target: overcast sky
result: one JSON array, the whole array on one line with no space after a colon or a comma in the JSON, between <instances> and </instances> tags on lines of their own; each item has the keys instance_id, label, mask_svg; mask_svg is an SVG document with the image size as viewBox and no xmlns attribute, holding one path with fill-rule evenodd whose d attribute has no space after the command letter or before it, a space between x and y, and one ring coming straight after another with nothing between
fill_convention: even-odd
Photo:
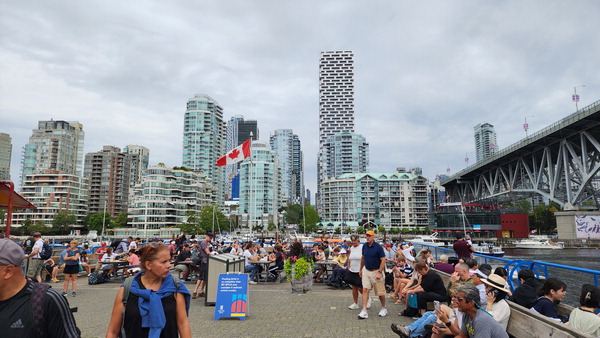
<instances>
[{"instance_id":1,"label":"overcast sky","mask_svg":"<svg viewBox=\"0 0 600 338\"><path fill-rule=\"evenodd\" d=\"M85 153L100 151L103 145L124 146L137 143L150 149L150 164L181 165L183 123L186 101L197 93L206 93L222 105L226 120L239 113L247 119L258 119L261 140L267 141L274 129L291 128L300 138L304 153L305 185L315 193L318 138L318 65L321 50L352 50L355 56L355 130L370 142L370 172L392 172L398 167L422 166L426 178L434 179L437 174L455 173L475 161L473 126L487 121L496 128L499 147L504 148L524 137L523 122L527 116L530 134L576 111L571 96L576 85L581 108L600 99L600 2L595 0L565 1L349 1L24 1L0 1L0 131L10 134L13 144L12 179L18 184L22 149L40 120L80 121L85 130Z\"/></svg>"}]
</instances>

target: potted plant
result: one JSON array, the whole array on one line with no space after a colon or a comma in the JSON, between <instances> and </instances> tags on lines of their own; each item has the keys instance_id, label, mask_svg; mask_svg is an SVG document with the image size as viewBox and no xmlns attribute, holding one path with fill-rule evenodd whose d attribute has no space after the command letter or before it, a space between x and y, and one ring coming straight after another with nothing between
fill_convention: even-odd
<instances>
[{"instance_id":1,"label":"potted plant","mask_svg":"<svg viewBox=\"0 0 600 338\"><path fill-rule=\"evenodd\" d=\"M287 280L291 282L293 292L301 292L305 293L308 291L312 290L313 282L313 270L314 264L312 255L307 254L301 241L294 241L290 247L290 253L284 264L284 269Z\"/></svg>"}]
</instances>

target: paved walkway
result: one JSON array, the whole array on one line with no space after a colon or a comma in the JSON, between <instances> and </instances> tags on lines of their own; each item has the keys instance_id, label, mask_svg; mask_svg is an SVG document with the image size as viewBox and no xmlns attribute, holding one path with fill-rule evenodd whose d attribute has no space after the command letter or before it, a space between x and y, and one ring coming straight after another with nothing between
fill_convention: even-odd
<instances>
[{"instance_id":1,"label":"paved walkway","mask_svg":"<svg viewBox=\"0 0 600 338\"><path fill-rule=\"evenodd\" d=\"M329 336L348 337L398 337L390 330L390 323L406 325L414 321L409 318L396 316L405 305L395 305L388 301L389 316L381 318L377 316L380 308L379 300L373 302L373 306L369 312L369 319L359 320L357 316L360 310L349 310L348 306L352 303L351 291L331 289L321 284L315 284L313 291L304 294L292 293L290 284L285 282L280 284L262 284L249 286L248 316L245 321L230 319L213 320L215 306L204 306L204 298L193 299L189 315L193 337L325 337ZM89 286L86 278L80 277L78 281L78 297L67 297L71 307L79 307L75 317L83 337L104 337L107 329L116 293L120 284L111 282L105 284ZM51 285L56 289L62 291L62 282ZM194 284L186 283L188 289L193 290Z\"/></svg>"}]
</instances>

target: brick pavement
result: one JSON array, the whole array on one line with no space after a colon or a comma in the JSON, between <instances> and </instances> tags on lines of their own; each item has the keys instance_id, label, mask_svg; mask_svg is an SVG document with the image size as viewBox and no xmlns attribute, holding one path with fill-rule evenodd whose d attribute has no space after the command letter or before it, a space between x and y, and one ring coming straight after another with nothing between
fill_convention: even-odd
<instances>
[{"instance_id":1,"label":"brick pavement","mask_svg":"<svg viewBox=\"0 0 600 338\"><path fill-rule=\"evenodd\" d=\"M315 284L313 291L304 294L292 293L290 284L285 282L280 284L262 284L249 286L248 316L245 321L230 319L213 320L215 306L204 306L204 298L193 299L189 315L190 324L194 337L324 337L328 336L363 337L397 337L390 329L390 323L409 325L413 320L409 318L396 316L405 305L395 305L388 300L389 316L381 318L377 316L380 308L379 300L373 302L373 306L369 311L369 319L359 320L357 316L360 310L349 310L352 299L350 290L335 290L320 284ZM79 307L75 317L84 338L104 337L111 313L116 293L120 284L114 282L93 286L87 285L87 278L80 277L78 281L78 297L67 297L71 307ZM62 292L62 281L51 286ZM188 289L193 290L193 284L187 283Z\"/></svg>"}]
</instances>

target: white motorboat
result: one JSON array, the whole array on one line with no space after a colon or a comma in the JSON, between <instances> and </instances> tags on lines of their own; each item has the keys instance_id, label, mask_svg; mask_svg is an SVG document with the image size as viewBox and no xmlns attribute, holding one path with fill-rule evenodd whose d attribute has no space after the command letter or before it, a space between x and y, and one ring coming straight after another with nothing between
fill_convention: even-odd
<instances>
[{"instance_id":1,"label":"white motorboat","mask_svg":"<svg viewBox=\"0 0 600 338\"><path fill-rule=\"evenodd\" d=\"M546 236L531 236L527 239L523 239L515 244L515 248L524 249L564 249L564 242L555 242L551 239Z\"/></svg>"},{"instance_id":2,"label":"white motorboat","mask_svg":"<svg viewBox=\"0 0 600 338\"><path fill-rule=\"evenodd\" d=\"M442 247L446 244L438 241L437 233L435 232L431 235L418 235L413 238L410 242L418 244L423 244L431 246Z\"/></svg>"},{"instance_id":3,"label":"white motorboat","mask_svg":"<svg viewBox=\"0 0 600 338\"><path fill-rule=\"evenodd\" d=\"M503 257L505 253L502 248L501 246L496 246L491 243L487 243L483 242L481 243L472 245L475 250L474 253L478 254L496 257Z\"/></svg>"}]
</instances>

